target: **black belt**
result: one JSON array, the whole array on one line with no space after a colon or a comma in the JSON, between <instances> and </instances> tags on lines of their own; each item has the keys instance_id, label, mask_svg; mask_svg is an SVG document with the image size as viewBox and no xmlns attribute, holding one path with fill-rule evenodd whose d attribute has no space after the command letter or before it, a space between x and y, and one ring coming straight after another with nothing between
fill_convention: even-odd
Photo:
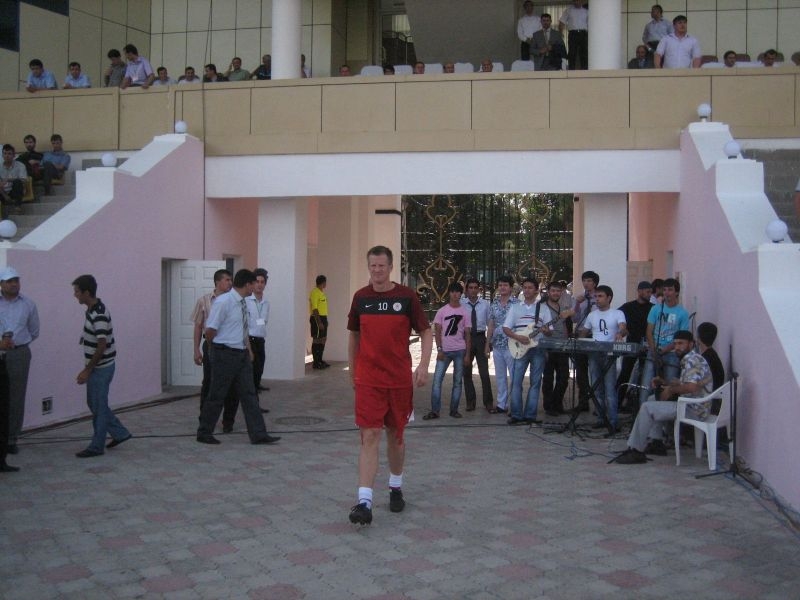
<instances>
[{"instance_id":1,"label":"black belt","mask_svg":"<svg viewBox=\"0 0 800 600\"><path fill-rule=\"evenodd\" d=\"M212 343L212 347L218 350L224 350L233 352L242 353L246 351L245 349L241 349L235 348L222 344Z\"/></svg>"},{"instance_id":2,"label":"black belt","mask_svg":"<svg viewBox=\"0 0 800 600\"><path fill-rule=\"evenodd\" d=\"M572 29L574 30L570 30L570 33L574 32L577 33L584 33L588 31L587 29Z\"/></svg>"},{"instance_id":3,"label":"black belt","mask_svg":"<svg viewBox=\"0 0 800 600\"><path fill-rule=\"evenodd\" d=\"M253 336L249 336L249 339L251 343L253 342L258 343L262 343L266 342L264 337Z\"/></svg>"}]
</instances>

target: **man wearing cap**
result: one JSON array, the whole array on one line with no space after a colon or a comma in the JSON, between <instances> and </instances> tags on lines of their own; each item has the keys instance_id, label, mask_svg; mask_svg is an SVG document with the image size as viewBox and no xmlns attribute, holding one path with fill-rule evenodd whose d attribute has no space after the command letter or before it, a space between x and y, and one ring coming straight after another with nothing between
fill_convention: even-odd
<instances>
[{"instance_id":1,"label":"man wearing cap","mask_svg":"<svg viewBox=\"0 0 800 600\"><path fill-rule=\"evenodd\" d=\"M694 338L689 330L679 330L674 337L674 350L680 359L681 370L679 378L666 381L657 376L653 382L663 386L659 400L653 395L640 409L628 440L628 449L614 460L621 464L633 464L647 462L646 454L666 456L667 452L662 440L663 432L663 421L673 421L677 415L677 402L670 399L677 396L685 396L697 398L707 395L712 391L713 379L708 363L694 348ZM687 406L687 414L702 421L709 414L710 402Z\"/></svg>"},{"instance_id":2,"label":"man wearing cap","mask_svg":"<svg viewBox=\"0 0 800 600\"><path fill-rule=\"evenodd\" d=\"M8 377L8 453L18 454L17 439L23 424L26 392L31 356L29 344L38 337L40 326L37 308L34 302L29 298L20 294L20 278L18 272L12 267L7 267L0 275L0 319L4 325L0 347L4 354L4 362Z\"/></svg>"},{"instance_id":3,"label":"man wearing cap","mask_svg":"<svg viewBox=\"0 0 800 600\"><path fill-rule=\"evenodd\" d=\"M652 306L650 299L652 292L650 281L642 281L637 285L637 298L623 304L618 308L625 314L628 333L627 341L640 344L646 349L646 342L647 319ZM618 405L621 406L628 389L622 385L628 382L632 373L637 360L643 360L634 356L624 356L622 365L616 385L618 396Z\"/></svg>"}]
</instances>

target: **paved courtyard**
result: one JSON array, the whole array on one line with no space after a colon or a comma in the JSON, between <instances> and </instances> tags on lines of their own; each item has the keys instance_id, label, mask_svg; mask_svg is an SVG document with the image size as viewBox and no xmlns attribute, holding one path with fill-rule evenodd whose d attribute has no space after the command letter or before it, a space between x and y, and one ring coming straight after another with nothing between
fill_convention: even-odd
<instances>
[{"instance_id":1,"label":"paved courtyard","mask_svg":"<svg viewBox=\"0 0 800 600\"><path fill-rule=\"evenodd\" d=\"M502 415L490 415L480 408L461 419L420 420L429 405L430 384L416 393L417 420L408 427L404 490L408 504L400 515L388 512L387 468L382 460L372 526L357 528L348 522L347 513L355 501L358 432L353 428L352 395L344 363L294 382L269 381L270 392L262 392L270 433L283 436L276 446L249 445L240 414L233 434L219 435L221 446L207 446L194 441L199 401L195 390L174 390L161 401L119 413L135 438L99 457L81 460L73 457L91 435L89 420L27 435L9 461L23 471L0 476L0 597L5 599L92 598L408 599L649 598L800 598L800 535L738 480L723 475L697 480L693 475L707 471L705 461L684 450L682 467L676 467L673 453L644 465L607 464L614 452L625 448L625 439L546 434L541 427L508 427Z\"/></svg>"}]
</instances>

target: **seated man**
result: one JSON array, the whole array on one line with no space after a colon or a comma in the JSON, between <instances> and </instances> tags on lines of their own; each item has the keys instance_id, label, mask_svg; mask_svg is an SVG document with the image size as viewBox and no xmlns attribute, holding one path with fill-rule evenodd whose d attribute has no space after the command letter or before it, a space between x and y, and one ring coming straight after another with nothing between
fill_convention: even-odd
<instances>
[{"instance_id":1,"label":"seated man","mask_svg":"<svg viewBox=\"0 0 800 600\"><path fill-rule=\"evenodd\" d=\"M271 54L266 54L262 56L262 64L252 71L251 75L251 79L254 78L261 81L271 79Z\"/></svg>"},{"instance_id":2,"label":"seated man","mask_svg":"<svg viewBox=\"0 0 800 600\"><path fill-rule=\"evenodd\" d=\"M167 86L175 84L175 81L169 77L168 72L166 68L161 65L157 70L157 77L153 82L153 86Z\"/></svg>"},{"instance_id":3,"label":"seated man","mask_svg":"<svg viewBox=\"0 0 800 600\"><path fill-rule=\"evenodd\" d=\"M724 52L723 58L723 62L725 67L736 67L737 56L736 52L732 50Z\"/></svg>"},{"instance_id":4,"label":"seated man","mask_svg":"<svg viewBox=\"0 0 800 600\"><path fill-rule=\"evenodd\" d=\"M203 82L206 83L226 82L229 80L225 76L218 74L215 64L210 63L204 66L204 73Z\"/></svg>"},{"instance_id":5,"label":"seated man","mask_svg":"<svg viewBox=\"0 0 800 600\"><path fill-rule=\"evenodd\" d=\"M455 72L454 63L452 62L446 62L443 67L443 72L446 73L453 73Z\"/></svg>"},{"instance_id":6,"label":"seated man","mask_svg":"<svg viewBox=\"0 0 800 600\"><path fill-rule=\"evenodd\" d=\"M0 200L4 206L10 204L10 209L5 210L3 218L7 218L9 213L20 214L22 211L21 206L27 172L23 164L15 160L15 150L13 146L9 144L4 144L2 148L2 153L3 161L0 167Z\"/></svg>"},{"instance_id":7,"label":"seated man","mask_svg":"<svg viewBox=\"0 0 800 600\"><path fill-rule=\"evenodd\" d=\"M72 61L69 65L69 71L64 81L63 89L88 88L92 87L91 86L90 78L81 72L81 67L80 63Z\"/></svg>"},{"instance_id":8,"label":"seated man","mask_svg":"<svg viewBox=\"0 0 800 600\"><path fill-rule=\"evenodd\" d=\"M242 60L238 57L234 57L232 60L228 70L224 74L228 81L245 81L251 79L251 74L246 70L242 69Z\"/></svg>"},{"instance_id":9,"label":"seated man","mask_svg":"<svg viewBox=\"0 0 800 600\"><path fill-rule=\"evenodd\" d=\"M424 74L425 72L425 65L422 61L418 61L414 64L413 69L413 74Z\"/></svg>"},{"instance_id":10,"label":"seated man","mask_svg":"<svg viewBox=\"0 0 800 600\"><path fill-rule=\"evenodd\" d=\"M493 63L490 58L486 58L481 61L480 71L478 72L492 72L493 70Z\"/></svg>"},{"instance_id":11,"label":"seated man","mask_svg":"<svg viewBox=\"0 0 800 600\"><path fill-rule=\"evenodd\" d=\"M636 49L636 56L628 62L628 69L650 69L654 68L652 56L648 52L648 48L644 45L639 45Z\"/></svg>"},{"instance_id":12,"label":"seated man","mask_svg":"<svg viewBox=\"0 0 800 600\"><path fill-rule=\"evenodd\" d=\"M390 65L386 65L383 67L384 75L395 75L395 71L394 66Z\"/></svg>"},{"instance_id":13,"label":"seated man","mask_svg":"<svg viewBox=\"0 0 800 600\"><path fill-rule=\"evenodd\" d=\"M152 67L147 59L138 55L138 49L132 44L128 44L123 48L128 62L126 69L125 76L120 87L124 89L132 86L146 89L151 85L155 78L155 74L152 69Z\"/></svg>"},{"instance_id":14,"label":"seated man","mask_svg":"<svg viewBox=\"0 0 800 600\"><path fill-rule=\"evenodd\" d=\"M342 77L347 77L352 76L352 73L350 68L348 64L344 64L339 67L339 76Z\"/></svg>"},{"instance_id":15,"label":"seated man","mask_svg":"<svg viewBox=\"0 0 800 600\"><path fill-rule=\"evenodd\" d=\"M770 49L765 51L761 60L763 66L768 67L773 67L778 57L776 49Z\"/></svg>"},{"instance_id":16,"label":"seated man","mask_svg":"<svg viewBox=\"0 0 800 600\"><path fill-rule=\"evenodd\" d=\"M42 61L38 59L32 59L29 63L30 72L27 79L26 90L34 94L37 90L53 89L57 89L57 84L54 76L48 71L44 69Z\"/></svg>"},{"instance_id":17,"label":"seated man","mask_svg":"<svg viewBox=\"0 0 800 600\"><path fill-rule=\"evenodd\" d=\"M200 83L202 82L199 76L197 76L193 67L187 66L185 69L185 74L179 78L178 84Z\"/></svg>"},{"instance_id":18,"label":"seated man","mask_svg":"<svg viewBox=\"0 0 800 600\"><path fill-rule=\"evenodd\" d=\"M27 173L32 179L33 182L42 182L44 186L46 195L51 194L50 176L48 171L43 167L42 163L44 155L36 150L36 138L31 134L27 134L24 139L24 144L27 151L17 156L17 161L21 163L25 166Z\"/></svg>"},{"instance_id":19,"label":"seated man","mask_svg":"<svg viewBox=\"0 0 800 600\"><path fill-rule=\"evenodd\" d=\"M51 137L52 151L45 152L43 158L43 166L49 173L51 179L63 180L64 175L69 168L71 156L63 150L63 143L62 136L54 133Z\"/></svg>"},{"instance_id":20,"label":"seated man","mask_svg":"<svg viewBox=\"0 0 800 600\"><path fill-rule=\"evenodd\" d=\"M628 440L628 449L613 460L619 464L638 464L647 462L646 454L665 456L667 452L663 442L663 422L675 420L677 413L677 402L671 399L678 396L701 397L711 393L713 383L711 370L705 359L694 350L694 338L689 330L680 330L674 334L674 351L680 359L680 378L665 382L659 377L653 378L653 385L663 385L660 396L661 400L657 401L653 396L641 406ZM710 408L709 402L687 407L687 413L698 419L703 419L708 415Z\"/></svg>"},{"instance_id":21,"label":"seated man","mask_svg":"<svg viewBox=\"0 0 800 600\"><path fill-rule=\"evenodd\" d=\"M435 374L431 394L431 411L423 416L424 420L437 419L440 414L442 386L447 370L452 361L454 367L449 412L450 416L456 418L462 417L458 410L462 392L462 378L465 365L471 363L469 314L461 302L463 287L459 282L453 282L448 286L449 302L438 310L434 319L434 332L437 350Z\"/></svg>"}]
</instances>

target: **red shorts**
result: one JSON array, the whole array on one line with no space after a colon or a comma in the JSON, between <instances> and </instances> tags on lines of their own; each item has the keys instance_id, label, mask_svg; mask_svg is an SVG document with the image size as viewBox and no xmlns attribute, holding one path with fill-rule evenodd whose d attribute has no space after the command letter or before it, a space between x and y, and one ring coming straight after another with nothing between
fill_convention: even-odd
<instances>
[{"instance_id":1,"label":"red shorts","mask_svg":"<svg viewBox=\"0 0 800 600\"><path fill-rule=\"evenodd\" d=\"M357 384L355 388L355 421L357 426L361 428L379 428L396 429L398 442L402 443L403 431L413 411L413 387L401 388L380 388Z\"/></svg>"}]
</instances>

